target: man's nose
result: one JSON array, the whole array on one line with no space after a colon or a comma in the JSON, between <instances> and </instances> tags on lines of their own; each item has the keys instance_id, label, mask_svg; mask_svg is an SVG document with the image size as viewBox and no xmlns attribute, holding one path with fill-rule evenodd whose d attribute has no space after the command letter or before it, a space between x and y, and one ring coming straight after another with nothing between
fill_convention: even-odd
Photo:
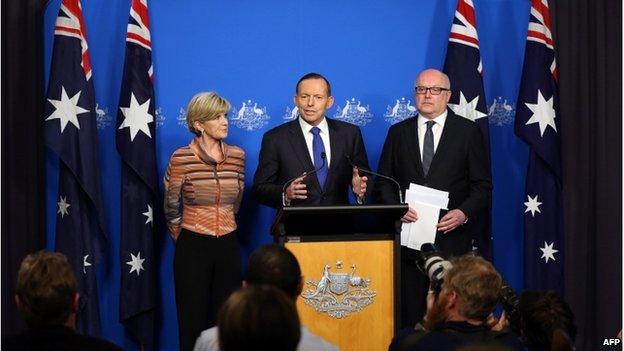
<instances>
[{"instance_id":1,"label":"man's nose","mask_svg":"<svg viewBox=\"0 0 624 351\"><path fill-rule=\"evenodd\" d=\"M308 97L307 102L307 106L313 106L314 104L314 98L312 97Z\"/></svg>"}]
</instances>

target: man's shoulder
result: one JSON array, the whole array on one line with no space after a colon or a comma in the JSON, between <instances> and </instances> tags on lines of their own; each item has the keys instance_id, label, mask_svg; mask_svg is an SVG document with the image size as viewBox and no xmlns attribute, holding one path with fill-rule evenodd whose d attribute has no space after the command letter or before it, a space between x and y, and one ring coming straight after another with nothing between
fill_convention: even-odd
<instances>
[{"instance_id":1,"label":"man's shoulder","mask_svg":"<svg viewBox=\"0 0 624 351\"><path fill-rule=\"evenodd\" d=\"M122 349L116 345L106 340L89 336L78 334L66 328L49 328L51 329L34 330L30 330L11 336L3 337L2 342L2 350L49 350L53 351L58 350L83 350L106 351L121 351Z\"/></svg>"},{"instance_id":2,"label":"man's shoulder","mask_svg":"<svg viewBox=\"0 0 624 351\"><path fill-rule=\"evenodd\" d=\"M270 137L274 137L281 134L291 131L293 127L297 127L299 123L297 119L295 119L295 120L284 123L274 127L264 133L264 138Z\"/></svg>"},{"instance_id":3,"label":"man's shoulder","mask_svg":"<svg viewBox=\"0 0 624 351\"><path fill-rule=\"evenodd\" d=\"M336 119L328 118L326 116L326 118L328 125L334 128L352 131L358 131L359 127L358 126L348 122L342 121Z\"/></svg>"},{"instance_id":4,"label":"man's shoulder","mask_svg":"<svg viewBox=\"0 0 624 351\"><path fill-rule=\"evenodd\" d=\"M338 347L330 343L318 336L312 333L306 328L302 326L301 329L301 338L298 346L297 351L339 351Z\"/></svg>"},{"instance_id":5,"label":"man's shoulder","mask_svg":"<svg viewBox=\"0 0 624 351\"><path fill-rule=\"evenodd\" d=\"M484 342L500 344L508 347L514 351L523 351L523 346L518 337L511 332L505 331L493 331L483 328L465 325L458 323L450 323L439 329L424 333L416 337L413 344L415 347L409 350L431 350L433 349L441 351L448 350L454 350L460 346Z\"/></svg>"},{"instance_id":6,"label":"man's shoulder","mask_svg":"<svg viewBox=\"0 0 624 351\"><path fill-rule=\"evenodd\" d=\"M445 123L450 123L457 126L457 127L467 129L471 129L478 128L478 125L473 121L464 117L455 114L450 108L447 117L447 122Z\"/></svg>"},{"instance_id":7,"label":"man's shoulder","mask_svg":"<svg viewBox=\"0 0 624 351\"><path fill-rule=\"evenodd\" d=\"M195 344L194 351L219 351L218 340L218 328L217 326L202 331Z\"/></svg>"},{"instance_id":8,"label":"man's shoulder","mask_svg":"<svg viewBox=\"0 0 624 351\"><path fill-rule=\"evenodd\" d=\"M417 115L406 118L405 120L398 122L394 124L390 127L388 132L389 134L415 128L415 127L417 123Z\"/></svg>"}]
</instances>

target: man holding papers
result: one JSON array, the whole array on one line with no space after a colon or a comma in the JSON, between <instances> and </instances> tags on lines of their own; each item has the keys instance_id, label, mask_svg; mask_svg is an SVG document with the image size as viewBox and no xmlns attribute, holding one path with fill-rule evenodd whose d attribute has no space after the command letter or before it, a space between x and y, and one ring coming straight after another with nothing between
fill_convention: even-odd
<instances>
[{"instance_id":1,"label":"man holding papers","mask_svg":"<svg viewBox=\"0 0 624 351\"><path fill-rule=\"evenodd\" d=\"M459 256L471 250L471 216L489 204L492 186L487 154L480 129L474 122L456 115L447 105L451 95L449 78L442 72L432 69L427 69L420 73L415 83L415 99L418 111L418 115L396 124L389 129L379 162L379 173L395 178L403 190L407 190L408 203L414 204L402 219L404 223L417 223L420 215L414 207L439 204L440 197L427 197L433 189L448 193L448 210L441 211L439 220L433 229L435 233L435 244L447 255ZM425 297L428 282L423 274L419 272L414 262L418 252L406 246L402 247L402 327L412 326L423 317L425 306ZM377 194L382 203L392 204L399 202L396 185L384 179L377 179ZM419 201L412 200L414 195L413 191L422 194ZM422 196L429 198L432 202L424 201ZM432 217L429 210L426 218ZM447 206L438 206L443 209Z\"/></svg>"}]
</instances>

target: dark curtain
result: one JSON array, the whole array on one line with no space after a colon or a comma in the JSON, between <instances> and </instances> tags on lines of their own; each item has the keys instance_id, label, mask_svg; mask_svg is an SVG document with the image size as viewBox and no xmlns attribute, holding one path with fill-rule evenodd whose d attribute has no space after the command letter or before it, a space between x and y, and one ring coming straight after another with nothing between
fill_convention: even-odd
<instances>
[{"instance_id":1,"label":"dark curtain","mask_svg":"<svg viewBox=\"0 0 624 351\"><path fill-rule=\"evenodd\" d=\"M565 274L566 298L575 313L579 332L576 345L579 350L595 350L601 347L604 338L614 338L621 328L622 294L622 134L622 16L622 0L557 0L553 12L560 81L560 106L562 129L562 144L564 184L564 216L566 235L565 258Z\"/></svg>"},{"instance_id":2,"label":"dark curtain","mask_svg":"<svg viewBox=\"0 0 624 351\"><path fill-rule=\"evenodd\" d=\"M24 328L24 323L18 315L15 306L13 297L17 272L22 259L26 254L43 248L45 244L44 209L44 158L41 123L43 116L43 39L42 35L44 0L2 0L2 115L1 122L2 154L1 193L2 217L1 234L2 258L2 334L13 333Z\"/></svg>"}]
</instances>

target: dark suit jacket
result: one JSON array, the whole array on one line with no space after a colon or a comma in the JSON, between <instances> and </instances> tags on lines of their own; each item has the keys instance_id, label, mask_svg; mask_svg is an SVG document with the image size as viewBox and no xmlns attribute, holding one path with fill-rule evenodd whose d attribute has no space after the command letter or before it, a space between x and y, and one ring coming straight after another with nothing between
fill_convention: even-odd
<instances>
[{"instance_id":1,"label":"dark suit jacket","mask_svg":"<svg viewBox=\"0 0 624 351\"><path fill-rule=\"evenodd\" d=\"M37 351L99 351L121 351L122 349L115 345L105 340L89 336L78 334L71 329L63 326L54 326L50 327L38 328L29 329L19 334L2 338L2 350Z\"/></svg>"},{"instance_id":2,"label":"dark suit jacket","mask_svg":"<svg viewBox=\"0 0 624 351\"><path fill-rule=\"evenodd\" d=\"M492 187L488 154L485 148L481 131L475 123L456 115L449 109L442 134L427 176L423 174L418 137L417 117L413 117L394 125L389 129L380 159L378 172L397 179L403 191L408 188L410 183L414 183L449 192L449 209L461 209L469 219L468 223L447 234L437 233L436 243L442 250L454 255L460 255L470 250L471 228L470 218L487 207L490 202ZM399 201L396 185L378 177L376 184L376 193L382 203L395 204Z\"/></svg>"},{"instance_id":3,"label":"dark suit jacket","mask_svg":"<svg viewBox=\"0 0 624 351\"><path fill-rule=\"evenodd\" d=\"M256 197L260 203L276 208L282 207L282 187L288 181L314 169L313 162L310 157L298 119L269 130L263 137L259 158L259 163L254 177L253 190ZM352 167L347 159L348 155L356 165L368 169L368 160L360 131L357 126L347 123L327 118L331 152L331 162L323 190L314 174L305 178L308 194L307 200L293 200L290 205L331 205L348 204L348 195L351 190Z\"/></svg>"}]
</instances>

